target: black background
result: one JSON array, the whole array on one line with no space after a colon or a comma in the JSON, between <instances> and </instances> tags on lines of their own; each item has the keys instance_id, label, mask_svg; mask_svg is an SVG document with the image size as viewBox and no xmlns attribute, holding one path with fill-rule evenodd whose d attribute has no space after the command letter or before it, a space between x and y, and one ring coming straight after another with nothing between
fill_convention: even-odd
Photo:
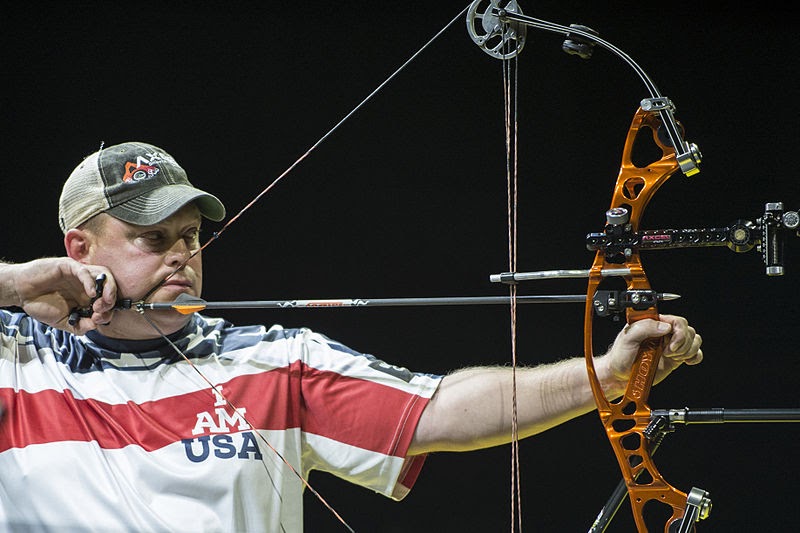
<instances>
[{"instance_id":1,"label":"black background","mask_svg":"<svg viewBox=\"0 0 800 533\"><path fill-rule=\"evenodd\" d=\"M172 3L168 6L77 2L67 5L29 3L2 16L2 195L5 213L0 256L16 262L63 252L55 211L62 182L81 158L105 145L140 139L163 147L181 162L195 184L219 194L233 216L461 10L459 3ZM434 43L237 222L206 251L206 299L360 298L504 294L487 276L508 269L501 65L471 43L462 16ZM798 39L793 20L780 2L751 3L594 1L523 2L525 14L560 23L588 25L633 57L675 103L688 139L703 151L702 173L689 179L677 174L659 190L644 219L646 228L718 226L762 215L765 202L780 201L797 210ZM600 49L589 62L562 53L560 36L531 30L519 62L520 271L588 267L593 257L584 248L584 234L601 229L631 117L646 93L640 81L619 59ZM680 369L650 396L653 407L797 407L796 295L800 276L796 237L790 236L783 278L767 278L758 253L735 254L723 248L645 253L645 268L655 288L684 296L660 309L687 317L703 335L706 360L700 367ZM668 437L655 460L666 479L684 491L695 485L711 492L715 508L702 531L791 531L800 516L795 498L799 428L791 423L683 427ZM225 312L237 324L257 322L307 325L360 350L414 370L441 373L474 364L509 363L509 311L502 307ZM413 492L399 504L324 474L312 474L310 482L357 531L508 531L510 510L509 449L501 447L480 452L431 455ZM521 444L524 525L531 531L586 531L620 476L596 414L589 414ZM518 319L519 362L534 365L582 353L582 305L521 307ZM307 531L336 531L342 528L312 496L306 495ZM583 280L537 282L521 287L522 293L581 293ZM609 531L632 531L629 505L624 505ZM611 341L616 325L599 328Z\"/></svg>"}]
</instances>

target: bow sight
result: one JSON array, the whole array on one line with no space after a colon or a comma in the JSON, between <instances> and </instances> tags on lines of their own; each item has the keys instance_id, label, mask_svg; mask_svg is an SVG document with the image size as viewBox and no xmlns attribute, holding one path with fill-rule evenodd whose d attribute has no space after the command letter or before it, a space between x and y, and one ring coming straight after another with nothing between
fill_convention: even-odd
<instances>
[{"instance_id":1,"label":"bow sight","mask_svg":"<svg viewBox=\"0 0 800 533\"><path fill-rule=\"evenodd\" d=\"M794 232L800 237L800 214L796 211L786 211L782 202L766 203L764 215L754 220L736 220L726 227L650 230L634 231L629 221L629 211L623 207L612 208L606 213L607 224L603 233L589 233L586 238L586 248L591 251L603 251L608 262L621 263L637 249L646 250L698 247L715 247L726 246L734 252L746 252L755 249L761 252L768 276L779 276L784 274L783 258L785 241L787 233Z\"/></svg>"}]
</instances>

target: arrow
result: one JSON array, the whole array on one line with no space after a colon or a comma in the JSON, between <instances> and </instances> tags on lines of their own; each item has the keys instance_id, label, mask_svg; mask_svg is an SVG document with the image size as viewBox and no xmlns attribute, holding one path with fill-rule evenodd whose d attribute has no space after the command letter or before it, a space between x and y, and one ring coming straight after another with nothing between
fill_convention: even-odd
<instances>
[{"instance_id":1,"label":"arrow","mask_svg":"<svg viewBox=\"0 0 800 533\"><path fill-rule=\"evenodd\" d=\"M131 302L131 300L123 300L117 303L117 308L124 309L134 308L139 311L165 309L174 309L182 314L190 314L207 309L276 308L280 309L311 308L376 307L430 306L491 305L511 304L510 296L466 297L387 298L379 299L338 299L227 301L209 302L201 298L182 294L172 302ZM579 295L538 295L516 296L517 304L541 303L585 303L586 295ZM680 298L678 294L666 293L658 293L658 300L674 300Z\"/></svg>"}]
</instances>

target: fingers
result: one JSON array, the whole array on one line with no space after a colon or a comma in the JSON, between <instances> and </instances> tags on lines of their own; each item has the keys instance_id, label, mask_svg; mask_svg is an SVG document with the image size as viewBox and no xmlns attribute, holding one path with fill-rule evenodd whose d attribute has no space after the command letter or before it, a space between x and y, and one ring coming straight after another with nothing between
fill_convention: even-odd
<instances>
[{"instance_id":1,"label":"fingers","mask_svg":"<svg viewBox=\"0 0 800 533\"><path fill-rule=\"evenodd\" d=\"M68 329L77 335L82 335L88 332L97 328L98 324L94 322L93 318L87 317L85 318L80 318L73 326L71 323L68 327Z\"/></svg>"},{"instance_id":2,"label":"fingers","mask_svg":"<svg viewBox=\"0 0 800 533\"><path fill-rule=\"evenodd\" d=\"M702 338L685 318L672 315L659 315L659 320L645 319L635 322L624 330L623 340L633 343L640 343L649 338L656 338L668 335L667 344L663 355L678 364L683 363L694 365L698 364L703 360L702 343Z\"/></svg>"},{"instance_id":3,"label":"fingers","mask_svg":"<svg viewBox=\"0 0 800 533\"><path fill-rule=\"evenodd\" d=\"M661 315L660 319L669 321L672 325L672 333L668 344L665 351L669 354L679 355L684 353L689 349L696 334L695 329L688 325L687 320L681 317L674 317L667 315Z\"/></svg>"},{"instance_id":4,"label":"fingers","mask_svg":"<svg viewBox=\"0 0 800 533\"><path fill-rule=\"evenodd\" d=\"M104 267L80 264L73 272L81 284L88 299L84 305L91 305L92 313L90 317L81 318L75 326L75 330L83 332L93 329L97 326L110 322L116 301L117 289L116 281L110 271Z\"/></svg>"},{"instance_id":5,"label":"fingers","mask_svg":"<svg viewBox=\"0 0 800 533\"><path fill-rule=\"evenodd\" d=\"M703 359L703 354L702 349L698 348L693 357L683 360L683 364L684 363L688 365L695 365L701 363Z\"/></svg>"},{"instance_id":6,"label":"fingers","mask_svg":"<svg viewBox=\"0 0 800 533\"><path fill-rule=\"evenodd\" d=\"M647 339L661 337L673 331L673 324L669 321L662 321L651 319L643 319L626 326L621 333L622 340L631 344L639 344Z\"/></svg>"},{"instance_id":7,"label":"fingers","mask_svg":"<svg viewBox=\"0 0 800 533\"><path fill-rule=\"evenodd\" d=\"M684 352L678 355L668 354L666 355L677 361L690 365L696 365L703 361L703 353L701 347L702 343L702 339L699 334L695 334L690 347Z\"/></svg>"},{"instance_id":8,"label":"fingers","mask_svg":"<svg viewBox=\"0 0 800 533\"><path fill-rule=\"evenodd\" d=\"M665 353L679 360L686 360L694 358L702 343L702 337L698 334L694 328L690 326L685 318L671 315L660 315L659 319L672 325L672 333L666 348Z\"/></svg>"},{"instance_id":9,"label":"fingers","mask_svg":"<svg viewBox=\"0 0 800 533\"><path fill-rule=\"evenodd\" d=\"M698 334L694 328L690 326L685 318L671 315L660 315L659 319L672 325L672 332L663 356L677 367L681 364L694 365L699 364L703 359L703 353L701 348L702 342L702 337Z\"/></svg>"}]
</instances>

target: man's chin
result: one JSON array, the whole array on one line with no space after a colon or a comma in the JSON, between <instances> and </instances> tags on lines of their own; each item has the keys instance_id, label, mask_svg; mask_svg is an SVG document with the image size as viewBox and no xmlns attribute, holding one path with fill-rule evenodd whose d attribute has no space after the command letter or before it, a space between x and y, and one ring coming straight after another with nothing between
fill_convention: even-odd
<instances>
[{"instance_id":1,"label":"man's chin","mask_svg":"<svg viewBox=\"0 0 800 533\"><path fill-rule=\"evenodd\" d=\"M184 295L190 297L198 297L195 290L190 287L165 285L158 289L147 301L151 302L165 303L174 302L179 296Z\"/></svg>"},{"instance_id":2,"label":"man's chin","mask_svg":"<svg viewBox=\"0 0 800 533\"><path fill-rule=\"evenodd\" d=\"M181 313L174 309L159 309L157 310L148 310L144 311L147 317L150 321L156 323L160 328L162 324L165 327L174 327L178 329L182 328L185 324L189 322L194 313Z\"/></svg>"},{"instance_id":3,"label":"man's chin","mask_svg":"<svg viewBox=\"0 0 800 533\"><path fill-rule=\"evenodd\" d=\"M116 338L124 338L137 339L156 338L174 333L184 328L191 321L192 314L182 314L173 309L160 309L156 310L146 310L140 315L136 313L129 315L116 315L109 324L105 326L98 327L98 331L104 335Z\"/></svg>"}]
</instances>

